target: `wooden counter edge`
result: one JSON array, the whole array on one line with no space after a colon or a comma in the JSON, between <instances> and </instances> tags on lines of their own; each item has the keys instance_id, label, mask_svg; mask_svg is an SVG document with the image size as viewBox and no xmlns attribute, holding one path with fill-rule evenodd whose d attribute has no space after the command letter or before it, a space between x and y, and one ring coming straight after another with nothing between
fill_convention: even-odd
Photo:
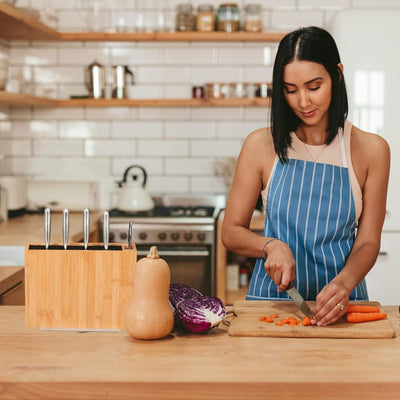
<instances>
[{"instance_id":1,"label":"wooden counter edge","mask_svg":"<svg viewBox=\"0 0 400 400\"><path fill-rule=\"evenodd\" d=\"M10 266L0 266L0 296L2 294L16 285L20 283L24 280L24 267Z\"/></svg>"}]
</instances>

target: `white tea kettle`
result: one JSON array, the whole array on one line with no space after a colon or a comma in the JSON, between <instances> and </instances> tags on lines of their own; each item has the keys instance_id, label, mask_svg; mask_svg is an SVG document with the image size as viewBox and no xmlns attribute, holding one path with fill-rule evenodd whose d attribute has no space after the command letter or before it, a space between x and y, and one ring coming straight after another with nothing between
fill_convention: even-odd
<instances>
[{"instance_id":1,"label":"white tea kettle","mask_svg":"<svg viewBox=\"0 0 400 400\"><path fill-rule=\"evenodd\" d=\"M151 197L145 188L147 178L147 174L144 168L138 165L132 165L125 170L122 181L118 182L120 189L120 194L117 203L117 209L128 212L147 211L154 208L154 203ZM132 180L128 180L128 172L134 169L140 169L143 175L141 183L138 179L138 174L132 174Z\"/></svg>"}]
</instances>

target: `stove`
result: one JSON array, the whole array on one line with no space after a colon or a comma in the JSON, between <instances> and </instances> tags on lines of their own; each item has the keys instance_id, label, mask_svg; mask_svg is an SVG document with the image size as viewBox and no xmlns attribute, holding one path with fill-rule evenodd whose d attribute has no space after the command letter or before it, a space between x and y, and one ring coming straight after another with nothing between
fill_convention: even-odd
<instances>
[{"instance_id":1,"label":"stove","mask_svg":"<svg viewBox=\"0 0 400 400\"><path fill-rule=\"evenodd\" d=\"M147 254L151 246L156 245L160 256L168 262L171 272L171 282L187 284L197 289L205 295L215 295L216 289L216 221L219 213L225 206L225 196L183 197L167 197L155 198L155 206L152 210L132 213L114 209L109 210L109 234L110 242L120 243L128 241L128 234L129 222L132 221L132 242L136 245L139 259Z\"/></svg>"}]
</instances>

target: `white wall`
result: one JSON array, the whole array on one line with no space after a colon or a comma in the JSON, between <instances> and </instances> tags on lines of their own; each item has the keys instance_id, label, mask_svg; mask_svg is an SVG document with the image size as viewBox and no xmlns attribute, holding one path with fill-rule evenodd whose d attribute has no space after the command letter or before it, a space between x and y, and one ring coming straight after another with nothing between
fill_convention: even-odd
<instances>
[{"instance_id":1,"label":"white wall","mask_svg":"<svg viewBox=\"0 0 400 400\"><path fill-rule=\"evenodd\" d=\"M44 178L98 180L111 190L127 166L136 163L143 165L149 173L148 188L152 193L225 193L226 189L223 178L213 173L213 162L223 157L236 157L246 135L251 131L267 124L269 110L261 108L141 108L12 108L0 108L0 147L3 158L0 162L0 172L26 174L35 179ZM177 43L30 42L10 42L11 75L15 78L23 71L27 74L33 71L34 85L27 85L25 90L58 98L67 98L72 94L86 94L84 83L84 68L95 59L105 65L109 73L112 64L127 64L134 70L136 82L132 96L143 98L190 98L192 85L213 81L233 82L238 81L271 81L273 59L277 43ZM398 0L265 0L259 2L262 6L265 29L288 31L299 26L316 25L329 29L333 18L342 9L368 9L372 14L375 8L400 8ZM165 10L167 23L173 24L175 6L180 0L104 0L103 16L100 20L106 30L112 30L117 18L123 16L130 31L134 29L135 17L140 12L150 15L161 9ZM75 9L79 1L52 0L52 4L58 15L58 29L62 31L85 31L84 13ZM40 8L46 0L19 0L17 5ZM101 203L107 207L112 198L107 196ZM218 7L222 1L207 1ZM195 7L205 1L191 1ZM237 2L242 8L247 2L242 0Z\"/></svg>"}]
</instances>

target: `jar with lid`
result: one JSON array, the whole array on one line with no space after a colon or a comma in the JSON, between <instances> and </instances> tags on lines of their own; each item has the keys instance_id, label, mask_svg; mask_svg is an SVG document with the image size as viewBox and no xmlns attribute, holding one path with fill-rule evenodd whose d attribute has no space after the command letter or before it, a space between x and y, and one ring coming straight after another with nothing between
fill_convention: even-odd
<instances>
[{"instance_id":1,"label":"jar with lid","mask_svg":"<svg viewBox=\"0 0 400 400\"><path fill-rule=\"evenodd\" d=\"M195 28L195 17L193 13L193 8L191 4L178 4L176 10L177 11L176 18L176 31L193 31Z\"/></svg>"},{"instance_id":2,"label":"jar with lid","mask_svg":"<svg viewBox=\"0 0 400 400\"><path fill-rule=\"evenodd\" d=\"M237 4L233 3L224 3L219 6L217 13L217 27L218 31L232 32L240 30L240 12Z\"/></svg>"},{"instance_id":3,"label":"jar with lid","mask_svg":"<svg viewBox=\"0 0 400 400\"><path fill-rule=\"evenodd\" d=\"M214 13L214 9L212 5L200 5L197 10L196 21L196 27L197 31L204 32L209 32L214 31L215 21Z\"/></svg>"},{"instance_id":4,"label":"jar with lid","mask_svg":"<svg viewBox=\"0 0 400 400\"><path fill-rule=\"evenodd\" d=\"M262 30L262 22L261 9L261 5L257 4L250 4L245 7L244 28L244 30L248 32L261 32Z\"/></svg>"}]
</instances>

